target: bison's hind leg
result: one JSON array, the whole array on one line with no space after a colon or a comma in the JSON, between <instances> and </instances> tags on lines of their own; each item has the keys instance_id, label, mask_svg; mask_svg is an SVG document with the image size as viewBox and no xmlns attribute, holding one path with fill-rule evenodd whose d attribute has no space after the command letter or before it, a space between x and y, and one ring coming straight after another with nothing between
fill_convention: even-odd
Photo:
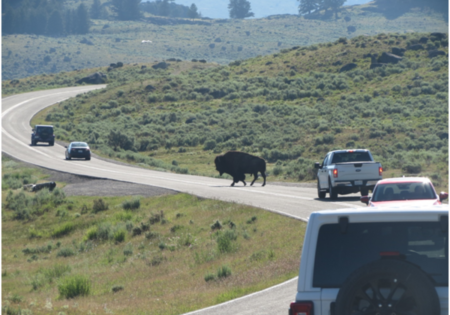
<instances>
[{"instance_id":1,"label":"bison's hind leg","mask_svg":"<svg viewBox=\"0 0 450 315\"><path fill-rule=\"evenodd\" d=\"M264 172L260 173L262 174L264 181L262 185L263 186L265 186L266 182L266 176Z\"/></svg>"}]
</instances>

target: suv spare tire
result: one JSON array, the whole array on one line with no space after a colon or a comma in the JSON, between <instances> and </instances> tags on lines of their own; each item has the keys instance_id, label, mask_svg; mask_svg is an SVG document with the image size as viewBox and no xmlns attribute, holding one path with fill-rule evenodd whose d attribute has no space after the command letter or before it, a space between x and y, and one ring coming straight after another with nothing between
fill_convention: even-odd
<instances>
[{"instance_id":1,"label":"suv spare tire","mask_svg":"<svg viewBox=\"0 0 450 315\"><path fill-rule=\"evenodd\" d=\"M440 315L440 305L436 290L430 278L421 270L417 267L409 263L393 259L383 259L378 261L368 264L353 272L347 279L342 286L336 299L335 308L335 315L375 314L384 315L399 314L430 315Z\"/></svg>"}]
</instances>

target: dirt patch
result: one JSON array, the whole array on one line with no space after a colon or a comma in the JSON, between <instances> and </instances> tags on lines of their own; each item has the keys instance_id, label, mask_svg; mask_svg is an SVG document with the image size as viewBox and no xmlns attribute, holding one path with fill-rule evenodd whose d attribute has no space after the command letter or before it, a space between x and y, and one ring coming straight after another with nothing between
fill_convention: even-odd
<instances>
[{"instance_id":1,"label":"dirt patch","mask_svg":"<svg viewBox=\"0 0 450 315\"><path fill-rule=\"evenodd\" d=\"M97 196L101 197L116 196L137 196L149 197L172 194L177 194L178 192L168 189L148 185L144 185L118 181L105 179L100 179L92 177L75 175L70 173L60 172L43 168L17 160L6 154L4 154L18 163L30 168L39 168L43 173L48 175L47 181L63 182L67 185L63 186L63 190L67 196Z\"/></svg>"}]
</instances>

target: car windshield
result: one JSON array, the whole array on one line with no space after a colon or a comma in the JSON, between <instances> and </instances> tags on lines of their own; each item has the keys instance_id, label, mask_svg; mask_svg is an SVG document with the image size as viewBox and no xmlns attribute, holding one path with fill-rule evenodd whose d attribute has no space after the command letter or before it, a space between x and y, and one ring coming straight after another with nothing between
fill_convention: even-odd
<instances>
[{"instance_id":1,"label":"car windshield","mask_svg":"<svg viewBox=\"0 0 450 315\"><path fill-rule=\"evenodd\" d=\"M372 201L376 202L383 201L390 201L411 200L432 199L436 199L437 197L433 188L430 183L416 182L407 182L405 183L391 183L381 184L377 185L374 192L372 197Z\"/></svg>"},{"instance_id":2,"label":"car windshield","mask_svg":"<svg viewBox=\"0 0 450 315\"><path fill-rule=\"evenodd\" d=\"M75 142L77 143L72 143L71 146L74 147L86 147L88 146L87 143L81 142Z\"/></svg>"},{"instance_id":3,"label":"car windshield","mask_svg":"<svg viewBox=\"0 0 450 315\"><path fill-rule=\"evenodd\" d=\"M444 226L441 222L377 222L373 223L350 223L343 234L340 224L327 224L320 227L315 260L313 282L313 287L320 287L339 288L352 272L367 264L380 259L398 259L404 260L417 266L429 275L437 285L448 286L448 233ZM391 258L387 258L384 253L394 254Z\"/></svg>"},{"instance_id":4,"label":"car windshield","mask_svg":"<svg viewBox=\"0 0 450 315\"><path fill-rule=\"evenodd\" d=\"M361 162L372 161L368 152L343 152L341 153L334 153L333 155L332 164L338 163L355 162Z\"/></svg>"}]
</instances>

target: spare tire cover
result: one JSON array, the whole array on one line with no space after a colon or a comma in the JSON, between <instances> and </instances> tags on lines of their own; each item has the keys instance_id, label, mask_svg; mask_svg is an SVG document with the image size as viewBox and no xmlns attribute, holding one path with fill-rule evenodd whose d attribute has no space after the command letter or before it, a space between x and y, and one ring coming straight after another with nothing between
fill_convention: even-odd
<instances>
[{"instance_id":1,"label":"spare tire cover","mask_svg":"<svg viewBox=\"0 0 450 315\"><path fill-rule=\"evenodd\" d=\"M383 315L398 315L402 314L415 315L440 315L440 305L436 290L431 280L424 272L414 265L406 262L394 259L383 259L378 261L368 264L358 269L351 274L344 283L341 288L336 299L335 310L335 315L360 315L364 314Z\"/></svg>"}]
</instances>

